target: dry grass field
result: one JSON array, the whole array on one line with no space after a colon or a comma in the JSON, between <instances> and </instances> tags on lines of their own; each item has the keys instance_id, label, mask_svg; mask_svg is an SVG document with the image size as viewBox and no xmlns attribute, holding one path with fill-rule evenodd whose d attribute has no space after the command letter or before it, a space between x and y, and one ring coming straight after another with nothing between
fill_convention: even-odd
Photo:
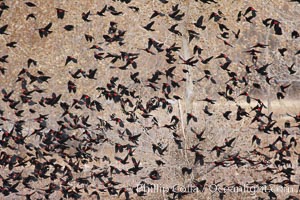
<instances>
[{"instance_id":1,"label":"dry grass field","mask_svg":"<svg viewBox=\"0 0 300 200\"><path fill-rule=\"evenodd\" d=\"M300 71L299 62L300 38L294 36L295 32L300 32L300 3L287 0L246 1L218 0L133 0L129 3L119 0L33 0L29 1L21 0L1 0L0 35L1 44L0 53L0 139L0 199L200 199L258 199L299 199L300 174L299 145L300 123L294 119L300 114ZM203 15L203 29L195 26L196 21ZM143 27L153 21L152 30L147 30ZM199 140L194 132L202 133L204 140ZM196 155L203 156L203 162L195 161ZM125 149L121 152L115 151L118 144ZM76 88L76 92L69 91L70 83ZM275 30L279 26L283 32L280 36ZM253 136L259 137L260 143L253 142ZM58 8L64 10L63 19L60 15ZM191 173L181 173L184 167ZM154 11L160 14L153 18ZM228 111L228 120L223 116ZM284 96L279 100L278 92ZM247 102L246 92L251 102ZM55 95L60 97L55 103ZM29 65L28 60L36 61ZM167 70L175 66L172 72ZM90 42L87 36L93 37ZM40 36L48 31L48 35ZM221 68L228 64L228 68ZM153 146L157 147L154 153ZM197 46L200 50L195 52Z\"/></svg>"}]
</instances>

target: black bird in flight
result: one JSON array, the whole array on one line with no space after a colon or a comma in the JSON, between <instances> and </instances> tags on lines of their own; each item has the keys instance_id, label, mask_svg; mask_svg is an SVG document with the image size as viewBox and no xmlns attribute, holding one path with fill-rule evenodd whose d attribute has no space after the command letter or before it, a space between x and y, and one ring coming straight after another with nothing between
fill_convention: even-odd
<instances>
[{"instance_id":1,"label":"black bird in flight","mask_svg":"<svg viewBox=\"0 0 300 200\"><path fill-rule=\"evenodd\" d=\"M6 30L8 26L8 24L5 25L1 27L0 28L0 34L8 35L6 32Z\"/></svg>"},{"instance_id":2,"label":"black bird in flight","mask_svg":"<svg viewBox=\"0 0 300 200\"><path fill-rule=\"evenodd\" d=\"M43 28L38 29L39 33L39 34L41 38L49 36L47 35L52 33L53 32L49 30L52 26L52 25L51 21L48 25Z\"/></svg>"},{"instance_id":3,"label":"black bird in flight","mask_svg":"<svg viewBox=\"0 0 300 200\"><path fill-rule=\"evenodd\" d=\"M201 29L204 30L206 29L206 26L203 25L203 19L204 19L203 15L199 17L197 21L198 22L193 23L196 27Z\"/></svg>"},{"instance_id":4,"label":"black bird in flight","mask_svg":"<svg viewBox=\"0 0 300 200\"><path fill-rule=\"evenodd\" d=\"M71 56L67 56L65 64L65 67L69 62L73 61L71 62L76 63L78 62L77 59Z\"/></svg>"},{"instance_id":5,"label":"black bird in flight","mask_svg":"<svg viewBox=\"0 0 300 200\"><path fill-rule=\"evenodd\" d=\"M36 4L35 4L31 2L25 2L25 4L29 7L36 7Z\"/></svg>"},{"instance_id":6,"label":"black bird in flight","mask_svg":"<svg viewBox=\"0 0 300 200\"><path fill-rule=\"evenodd\" d=\"M59 19L63 19L66 11L64 9L56 8L57 14L57 18Z\"/></svg>"},{"instance_id":7,"label":"black bird in flight","mask_svg":"<svg viewBox=\"0 0 300 200\"><path fill-rule=\"evenodd\" d=\"M144 29L148 31L154 31L156 30L152 29L153 24L154 26L154 21L151 21L150 23L145 26L143 26Z\"/></svg>"},{"instance_id":8,"label":"black bird in flight","mask_svg":"<svg viewBox=\"0 0 300 200\"><path fill-rule=\"evenodd\" d=\"M91 12L89 11L85 13L84 11L82 14L82 19L86 22L90 22L93 21L89 19L89 17L91 14Z\"/></svg>"},{"instance_id":9,"label":"black bird in flight","mask_svg":"<svg viewBox=\"0 0 300 200\"><path fill-rule=\"evenodd\" d=\"M106 16L104 14L107 9L107 5L105 5L102 9L101 11L97 11L97 15L102 16Z\"/></svg>"},{"instance_id":10,"label":"black bird in flight","mask_svg":"<svg viewBox=\"0 0 300 200\"><path fill-rule=\"evenodd\" d=\"M161 12L154 10L152 15L151 15L150 19L152 19L158 16L162 17L166 15Z\"/></svg>"},{"instance_id":11,"label":"black bird in flight","mask_svg":"<svg viewBox=\"0 0 300 200\"><path fill-rule=\"evenodd\" d=\"M37 19L35 14L33 13L31 13L26 16L26 20L29 20L31 18L35 20Z\"/></svg>"},{"instance_id":12,"label":"black bird in flight","mask_svg":"<svg viewBox=\"0 0 300 200\"><path fill-rule=\"evenodd\" d=\"M245 17L246 21L247 21L251 23L253 22L251 20L255 18L257 15L256 13L258 12L252 7L248 7L243 15ZM251 13L251 16L247 16L245 15L249 15L247 14Z\"/></svg>"}]
</instances>

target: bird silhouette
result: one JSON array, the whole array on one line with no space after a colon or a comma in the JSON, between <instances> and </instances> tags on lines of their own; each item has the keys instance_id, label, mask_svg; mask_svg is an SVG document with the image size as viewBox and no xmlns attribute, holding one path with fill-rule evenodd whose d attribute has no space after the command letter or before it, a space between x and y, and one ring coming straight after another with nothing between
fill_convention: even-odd
<instances>
[{"instance_id":1,"label":"bird silhouette","mask_svg":"<svg viewBox=\"0 0 300 200\"><path fill-rule=\"evenodd\" d=\"M41 38L46 37L53 32L49 30L52 26L52 22L51 22L43 28L38 29L39 33L39 35Z\"/></svg>"}]
</instances>

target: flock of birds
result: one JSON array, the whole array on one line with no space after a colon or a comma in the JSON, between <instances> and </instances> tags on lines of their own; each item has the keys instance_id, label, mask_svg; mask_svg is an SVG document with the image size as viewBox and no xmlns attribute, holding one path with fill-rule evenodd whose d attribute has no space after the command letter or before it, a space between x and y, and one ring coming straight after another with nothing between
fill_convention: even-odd
<instances>
[{"instance_id":1,"label":"flock of birds","mask_svg":"<svg viewBox=\"0 0 300 200\"><path fill-rule=\"evenodd\" d=\"M167 0L157 0L160 4L169 6L169 13L152 10L147 24L139 24L147 32L155 32L155 26L160 19L168 18L175 23L167 30L178 39L187 35L189 47L193 50L193 55L187 59L181 55L182 47L175 43L168 45L153 38L149 38L145 48L135 47L135 51L115 53L106 51L106 46L115 45L120 48L131 42L126 39L127 31L119 29L117 21L110 21L107 33L101 36L99 40L91 34L82 33L96 62L110 62L106 70L125 72L130 71L130 77L122 78L116 76L110 77L108 83L99 85L99 68L90 69L78 68L74 71L67 69L71 65L78 66L78 58L66 54L64 65L70 77L65 77L65 93L59 94L46 85L57 81L38 68L40 60L35 60L33 54L28 58L26 67L21 67L18 74L9 74L14 59L8 54L0 56L0 84L12 80L18 85L14 88L0 86L2 97L0 105L0 162L1 168L10 172L1 174L0 198L9 198L13 195L26 199L51 199L53 194L61 193L61 198L84 199L88 197L98 199L102 196L107 195L124 199L147 198L147 191L138 191L137 184L152 189L164 176L163 169L168 166L168 152L172 146L179 152L188 152L189 159L194 161L189 164L182 159L180 173L186 177L193 177L197 170L209 165L209 173L221 168L253 168L257 172L263 172L273 175L271 179L254 181L248 184L258 186L267 186L300 187L300 183L295 180L295 170L300 164L300 152L296 151L298 140L298 135L300 128L300 114L286 114L291 119L280 125L273 116L273 112L269 113L265 102L251 94L252 89L261 90L265 84L278 89L275 96L279 101L285 98L292 83L282 84L277 81L276 74L271 75L269 69L276 63L261 63L260 54L266 49L270 48L270 44L258 41L244 52L250 59L235 63L227 53L223 52L204 58L203 54L206 50L197 43L202 31L210 29L212 24L217 24L220 32L216 39L228 48L235 48L231 42L243 36L243 29L233 30L226 22L226 16L220 9L207 16L202 14L186 31L180 29L180 24L187 14L179 5ZM257 128L252 137L252 150L248 154L244 152L230 153L238 141L236 137L228 138L222 143L209 148L204 148L209 133L204 129L200 132L197 127L202 127L199 115L209 118L220 116L228 123L245 121ZM174 102L185 101L186 97L178 94L191 81L196 88L205 82L212 88L217 87L223 88L216 93L220 98L200 97L199 101L204 102L203 111L186 111L183 118L174 112ZM277 37L290 37L294 42L299 41L299 34L297 30L287 31L282 28L282 22L271 17L258 21L258 10L249 6L235 14L237 24L253 23L260 24ZM82 24L87 24L100 18L121 17L126 12L140 13L140 9L130 0L113 1L96 12L86 11L81 13ZM140 145L141 138L150 136L153 129L170 132L172 140L168 145L154 139L150 145L153 156L159 159L140 161L145 146ZM164 55L166 63L164 68L155 70L151 76L144 78L146 66L139 66L140 55L146 55L154 59L159 55ZM208 185L213 183L221 187L238 186L243 184L226 181L213 182L200 178L194 178L191 187L204 192L208 190ZM0 37L7 41L6 47L12 51L20 47L18 41L10 41L12 24L1 21ZM97 93L97 98L78 91L78 79L87 83L94 82L98 84L93 93ZM54 30L52 21L35 30L42 41L49 40ZM34 2L26 1L23 6L31 8L31 12L26 13L27 22L40 20L34 11L40 6ZM171 187L167 192L168 199L188 198L194 192L183 192ZM224 101L236 106L236 109L220 113L212 111L214 105ZM297 61L282 67L285 74L289 77L297 77L298 71ZM212 72L213 62L221 60L220 73L228 81L222 82L216 80L217 75ZM10 1L0 1L0 17L6 16L10 11ZM277 199L279 194L269 189L256 199ZM278 48L278 53L283 57L289 53L296 58L300 53L300 49L294 52L287 48ZM111 145L115 150L114 155L103 155L98 146ZM141 181L135 185L125 186L119 177L130 179L134 177ZM111 105L104 102L111 102L120 113L110 113L109 118L101 117ZM68 13L67 8L56 8L57 19L63 20ZM199 68L203 76L193 80L189 78L195 68ZM293 194L284 194L286 200L297 200L300 192L295 190ZM194 0L200 4L215 6L219 2L212 0ZM66 24L63 31L73 32L76 28L75 24ZM277 139L264 146L266 142L262 139L265 134ZM151 94L151 98L147 99L134 87L138 87ZM182 129L193 138L187 145L184 135L180 133ZM49 117L56 119L56 128L49 128ZM86 165L92 165L88 175L82 175ZM224 199L228 194L218 191L218 199ZM169 123L162 124L160 118L167 115ZM113 4L124 4L122 11L115 8ZM97 124L88 120L97 114ZM287 1L299 7L299 0ZM60 109L60 114L51 112L52 108ZM140 129L130 130L132 124L137 125ZM47 185L40 184L40 180L48 180ZM294 157L298 157L298 164L292 163ZM68 93L78 96L70 100ZM244 108L241 102L246 102L250 105ZM37 127L28 133L29 127ZM251 103L256 105L249 109ZM30 120L26 116L33 116Z\"/></svg>"}]
</instances>

